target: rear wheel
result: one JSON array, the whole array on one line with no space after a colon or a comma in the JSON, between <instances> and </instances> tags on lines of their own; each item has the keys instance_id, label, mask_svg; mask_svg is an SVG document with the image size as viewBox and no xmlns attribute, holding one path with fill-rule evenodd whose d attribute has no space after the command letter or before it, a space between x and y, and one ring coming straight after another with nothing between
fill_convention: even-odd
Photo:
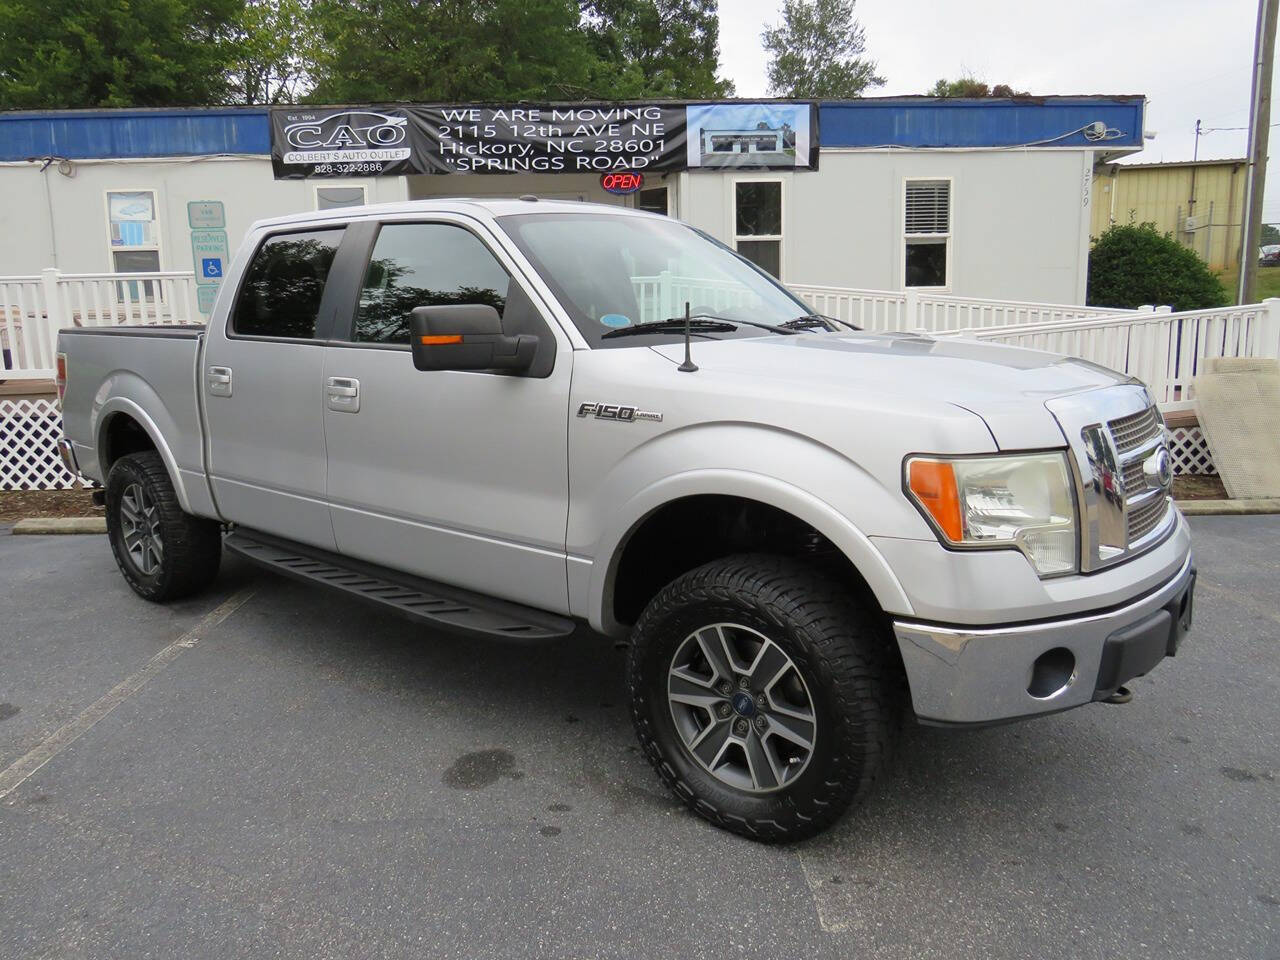
<instances>
[{"instance_id":1,"label":"rear wheel","mask_svg":"<svg viewBox=\"0 0 1280 960\"><path fill-rule=\"evenodd\" d=\"M747 555L712 562L673 581L651 601L635 627L628 665L634 720L641 744L660 777L692 810L718 826L763 841L789 841L811 836L828 826L866 792L887 761L901 723L902 683L881 619L852 602L847 589L806 565L785 557Z\"/></svg>"},{"instance_id":2,"label":"rear wheel","mask_svg":"<svg viewBox=\"0 0 1280 960\"><path fill-rule=\"evenodd\" d=\"M106 482L106 514L109 539L119 569L133 590L146 599L158 602L184 597L207 586L216 576L220 561L221 537L218 522L184 514L160 455L151 450L124 456L112 466Z\"/></svg>"}]
</instances>

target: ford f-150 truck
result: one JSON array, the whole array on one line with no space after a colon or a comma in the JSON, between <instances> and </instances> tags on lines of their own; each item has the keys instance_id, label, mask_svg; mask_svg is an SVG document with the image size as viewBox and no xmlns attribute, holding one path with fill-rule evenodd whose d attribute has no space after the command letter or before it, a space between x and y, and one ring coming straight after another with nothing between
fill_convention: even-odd
<instances>
[{"instance_id":1,"label":"ford f-150 truck","mask_svg":"<svg viewBox=\"0 0 1280 960\"><path fill-rule=\"evenodd\" d=\"M222 550L444 629L526 642L566 636L580 623L625 643L634 728L659 777L699 816L763 841L803 838L831 824L884 768L907 709L927 724L969 725L1013 720L1125 696L1124 684L1175 652L1191 621L1194 578L1187 525L1170 498L1170 462L1163 422L1144 385L1107 369L1063 356L918 334L872 334L820 315L745 258L701 232L667 218L620 208L522 200L414 202L328 211L255 223L229 268L206 326L62 330L58 343L67 465L104 486L110 546L127 583L146 600L164 601L199 590L215 578Z\"/></svg>"}]
</instances>

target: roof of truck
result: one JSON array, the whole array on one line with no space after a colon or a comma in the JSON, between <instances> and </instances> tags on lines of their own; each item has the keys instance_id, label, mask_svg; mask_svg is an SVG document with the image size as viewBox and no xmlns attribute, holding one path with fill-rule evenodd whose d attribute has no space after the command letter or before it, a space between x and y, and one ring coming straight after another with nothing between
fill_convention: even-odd
<instances>
[{"instance_id":1,"label":"roof of truck","mask_svg":"<svg viewBox=\"0 0 1280 960\"><path fill-rule=\"evenodd\" d=\"M352 220L370 216L384 216L450 212L474 214L480 210L493 217L515 214L534 213L572 213L585 211L644 216L657 215L616 205L559 200L542 200L530 195L519 198L442 198L348 206L319 211L310 211L255 221L253 228Z\"/></svg>"}]
</instances>

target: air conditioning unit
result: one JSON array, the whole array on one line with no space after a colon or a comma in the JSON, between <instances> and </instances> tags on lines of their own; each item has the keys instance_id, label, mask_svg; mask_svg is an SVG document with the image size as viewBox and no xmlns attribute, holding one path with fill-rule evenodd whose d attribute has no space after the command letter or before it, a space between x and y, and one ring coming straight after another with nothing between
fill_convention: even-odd
<instances>
[{"instance_id":1,"label":"air conditioning unit","mask_svg":"<svg viewBox=\"0 0 1280 960\"><path fill-rule=\"evenodd\" d=\"M1192 233L1204 227L1207 221L1207 217L1203 215L1197 216L1189 216L1185 218L1183 222L1183 232Z\"/></svg>"}]
</instances>

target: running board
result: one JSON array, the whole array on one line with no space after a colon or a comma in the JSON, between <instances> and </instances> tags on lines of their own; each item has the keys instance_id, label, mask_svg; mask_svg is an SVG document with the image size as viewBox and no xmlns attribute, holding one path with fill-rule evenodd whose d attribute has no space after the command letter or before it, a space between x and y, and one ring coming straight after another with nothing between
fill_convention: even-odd
<instances>
[{"instance_id":1,"label":"running board","mask_svg":"<svg viewBox=\"0 0 1280 960\"><path fill-rule=\"evenodd\" d=\"M454 632L479 634L508 641L540 641L566 637L576 628L573 620L552 613L450 587L312 547L280 539L261 533L238 528L224 537L223 546L230 551L254 563L302 582L323 586L406 617L411 620Z\"/></svg>"}]
</instances>

